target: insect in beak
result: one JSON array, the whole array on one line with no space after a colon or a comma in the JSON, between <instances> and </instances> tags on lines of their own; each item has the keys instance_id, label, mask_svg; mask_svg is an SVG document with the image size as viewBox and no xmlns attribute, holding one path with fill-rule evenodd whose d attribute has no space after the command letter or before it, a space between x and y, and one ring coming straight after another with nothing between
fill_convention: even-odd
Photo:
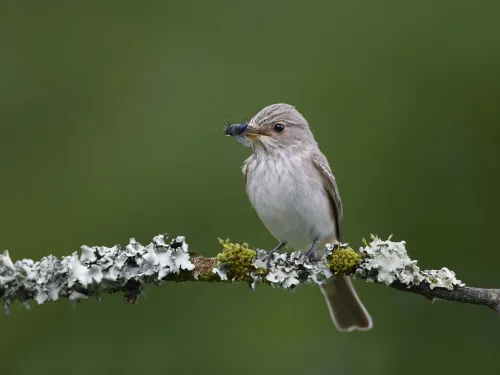
<instances>
[{"instance_id":1,"label":"insect in beak","mask_svg":"<svg viewBox=\"0 0 500 375\"><path fill-rule=\"evenodd\" d=\"M234 136L238 142L242 144L247 147L251 147L251 143L247 136L246 132L248 128L248 124L247 123L241 124L231 124L227 121L228 125L224 130L226 136Z\"/></svg>"}]
</instances>

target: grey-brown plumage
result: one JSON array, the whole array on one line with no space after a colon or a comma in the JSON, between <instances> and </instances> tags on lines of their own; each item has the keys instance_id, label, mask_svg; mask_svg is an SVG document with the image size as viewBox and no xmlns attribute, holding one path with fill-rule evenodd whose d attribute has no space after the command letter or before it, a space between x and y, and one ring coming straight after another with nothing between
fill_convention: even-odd
<instances>
[{"instance_id":1,"label":"grey-brown plumage","mask_svg":"<svg viewBox=\"0 0 500 375\"><path fill-rule=\"evenodd\" d=\"M246 190L252 204L264 224L280 243L278 247L287 246L294 250L318 252L325 248L326 243L343 242L342 215L342 205L336 182L326 158L320 151L306 120L293 106L286 104L275 104L262 109L248 124L234 125L227 129L226 134L237 136L241 142L252 146L254 153L245 162L243 168ZM338 329L343 331L366 330L372 328L372 319L359 299L348 277L334 277L320 289L325 297L334 323Z\"/></svg>"}]
</instances>

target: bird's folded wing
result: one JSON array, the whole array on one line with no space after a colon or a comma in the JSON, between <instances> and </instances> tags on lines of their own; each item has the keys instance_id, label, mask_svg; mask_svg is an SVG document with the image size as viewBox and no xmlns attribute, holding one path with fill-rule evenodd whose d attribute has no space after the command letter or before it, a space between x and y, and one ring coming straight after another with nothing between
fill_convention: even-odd
<instances>
[{"instance_id":1,"label":"bird's folded wing","mask_svg":"<svg viewBox=\"0 0 500 375\"><path fill-rule=\"evenodd\" d=\"M323 179L324 183L325 191L328 193L331 203L335 220L338 238L340 242L343 242L342 208L342 204L339 193L335 178L329 166L328 162L326 158L320 151L315 152L311 155L313 164L317 169Z\"/></svg>"}]
</instances>

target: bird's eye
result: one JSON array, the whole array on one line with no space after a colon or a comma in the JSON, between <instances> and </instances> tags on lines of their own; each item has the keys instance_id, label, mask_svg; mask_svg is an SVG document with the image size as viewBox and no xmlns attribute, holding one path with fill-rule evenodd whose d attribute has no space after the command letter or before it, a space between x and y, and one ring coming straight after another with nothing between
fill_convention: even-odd
<instances>
[{"instance_id":1,"label":"bird's eye","mask_svg":"<svg viewBox=\"0 0 500 375\"><path fill-rule=\"evenodd\" d=\"M274 125L274 131L278 132L278 133L282 132L285 128L284 124L278 123Z\"/></svg>"}]
</instances>

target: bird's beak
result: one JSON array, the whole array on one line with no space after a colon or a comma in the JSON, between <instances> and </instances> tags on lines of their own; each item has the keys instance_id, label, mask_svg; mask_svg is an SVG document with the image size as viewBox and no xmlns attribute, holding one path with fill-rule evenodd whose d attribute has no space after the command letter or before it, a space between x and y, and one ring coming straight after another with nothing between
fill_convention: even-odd
<instances>
[{"instance_id":1,"label":"bird's beak","mask_svg":"<svg viewBox=\"0 0 500 375\"><path fill-rule=\"evenodd\" d=\"M255 129L252 125L248 125L245 131L245 135L250 139L254 139L258 137L259 136L263 135L263 134Z\"/></svg>"}]
</instances>

